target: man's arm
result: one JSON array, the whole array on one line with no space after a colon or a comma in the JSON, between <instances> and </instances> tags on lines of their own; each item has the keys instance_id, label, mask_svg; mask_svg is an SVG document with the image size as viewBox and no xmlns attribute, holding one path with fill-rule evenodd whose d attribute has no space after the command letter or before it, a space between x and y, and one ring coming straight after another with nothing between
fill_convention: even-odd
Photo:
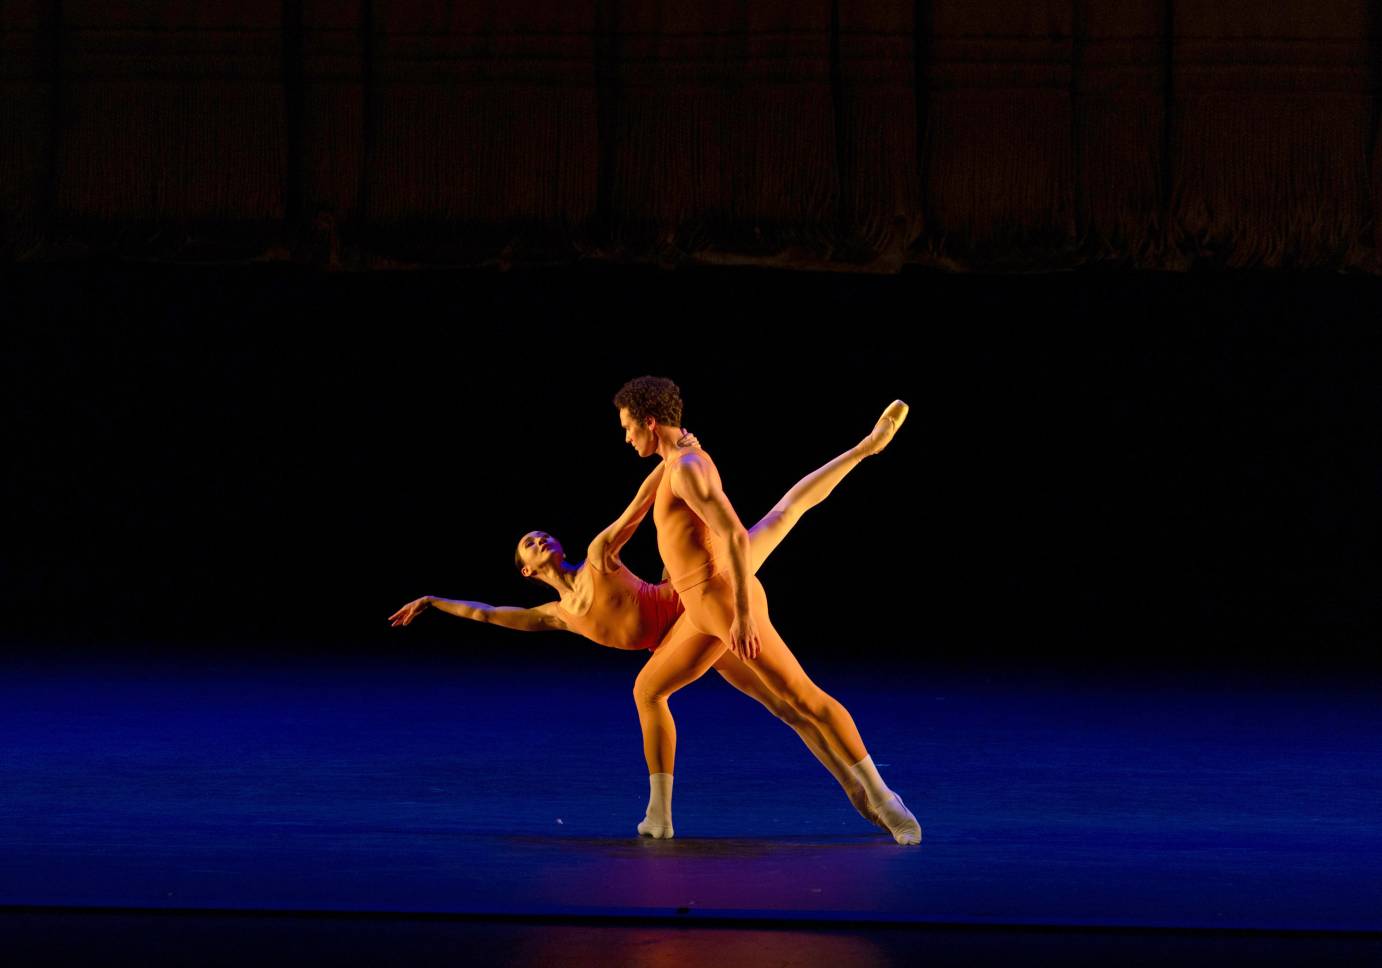
<instances>
[{"instance_id":1,"label":"man's arm","mask_svg":"<svg viewBox=\"0 0 1382 968\"><path fill-rule=\"evenodd\" d=\"M591 542L587 552L587 561L602 571L617 570L619 553L652 507L663 473L663 462L659 461L657 466L641 485L634 499L620 516Z\"/></svg>"},{"instance_id":2,"label":"man's arm","mask_svg":"<svg viewBox=\"0 0 1382 968\"><path fill-rule=\"evenodd\" d=\"M555 603L549 603L533 608L526 608L503 606L492 606L485 603L446 599L433 596L425 596L406 605L389 618L392 627L407 626L423 611L431 607L455 616L479 622L494 624L520 631L545 631L566 630L566 625L556 612Z\"/></svg>"},{"instance_id":3,"label":"man's arm","mask_svg":"<svg viewBox=\"0 0 1382 968\"><path fill-rule=\"evenodd\" d=\"M730 553L730 574L734 597L735 619L731 629L730 647L741 659L756 659L760 646L759 637L749 609L749 581L751 574L748 566L749 536L721 487L716 476L711 473L703 460L693 453L675 460L670 487L710 529L727 543Z\"/></svg>"}]
</instances>

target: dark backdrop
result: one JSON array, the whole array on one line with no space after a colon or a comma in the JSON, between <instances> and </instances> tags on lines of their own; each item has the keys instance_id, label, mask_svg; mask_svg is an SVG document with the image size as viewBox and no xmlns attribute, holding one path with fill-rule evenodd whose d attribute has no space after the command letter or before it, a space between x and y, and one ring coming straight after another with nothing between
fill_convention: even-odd
<instances>
[{"instance_id":1,"label":"dark backdrop","mask_svg":"<svg viewBox=\"0 0 1382 968\"><path fill-rule=\"evenodd\" d=\"M1380 0L723 0L253 0L149 3L136 0L3 0L0 4L0 254L29 261L108 251L164 258L228 253L346 265L574 260L743 260L895 269L903 263L987 269L1109 263L1171 269L1199 266L1378 268Z\"/></svg>"},{"instance_id":2,"label":"dark backdrop","mask_svg":"<svg viewBox=\"0 0 1382 968\"><path fill-rule=\"evenodd\" d=\"M525 529L550 529L576 551L620 510L648 469L624 443L609 397L625 378L647 372L673 376L685 390L687 422L719 462L730 497L750 524L799 476L859 439L894 396L909 400L913 414L891 449L862 467L790 535L763 572L783 634L807 658L875 651L916 660L1095 661L1112 665L1278 664L1303 671L1375 661L1379 468L1379 294L1371 279L1335 275L1062 273L1036 276L959 276L912 270L888 277L733 269L578 268L339 275L288 267L46 267L6 271L3 637L9 650L71 648L110 652L217 649L332 651L538 648L540 656L580 647L574 639L510 634L435 615L404 632L385 625L394 608L423 593L529 605L544 595L513 572L512 546ZM659 570L649 522L627 557L648 578Z\"/></svg>"}]
</instances>

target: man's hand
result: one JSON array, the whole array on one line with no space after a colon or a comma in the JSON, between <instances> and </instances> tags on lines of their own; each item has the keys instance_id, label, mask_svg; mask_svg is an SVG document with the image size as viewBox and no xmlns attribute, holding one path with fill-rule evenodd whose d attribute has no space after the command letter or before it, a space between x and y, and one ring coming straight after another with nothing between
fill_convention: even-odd
<instances>
[{"instance_id":1,"label":"man's hand","mask_svg":"<svg viewBox=\"0 0 1382 968\"><path fill-rule=\"evenodd\" d=\"M737 616L730 626L730 647L736 656L745 661L749 661L757 658L761 648L761 643L755 622L750 614L746 613L741 616Z\"/></svg>"},{"instance_id":2,"label":"man's hand","mask_svg":"<svg viewBox=\"0 0 1382 968\"><path fill-rule=\"evenodd\" d=\"M404 606L391 616L389 620L392 627L406 626L412 622L417 616L431 605L432 600L431 596L424 596Z\"/></svg>"}]
</instances>

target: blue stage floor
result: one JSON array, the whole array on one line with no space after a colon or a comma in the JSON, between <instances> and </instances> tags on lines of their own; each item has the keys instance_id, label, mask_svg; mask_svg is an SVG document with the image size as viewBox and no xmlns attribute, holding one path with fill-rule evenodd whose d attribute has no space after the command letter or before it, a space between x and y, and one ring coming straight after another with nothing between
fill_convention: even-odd
<instances>
[{"instance_id":1,"label":"blue stage floor","mask_svg":"<svg viewBox=\"0 0 1382 968\"><path fill-rule=\"evenodd\" d=\"M595 651L554 663L547 648L510 668L437 658L78 661L10 660L0 671L0 905L222 910L453 913L492 915L836 919L959 925L1039 925L1350 931L1382 931L1382 703L1373 687L1199 680L1149 682L1135 677L1034 678L1001 671L815 669L816 680L849 706L886 779L905 797L926 830L920 848L900 848L865 824L790 731L713 676L673 698L680 738L675 801L676 840L662 844L633 837L648 791L630 689L640 656Z\"/></svg>"}]
</instances>

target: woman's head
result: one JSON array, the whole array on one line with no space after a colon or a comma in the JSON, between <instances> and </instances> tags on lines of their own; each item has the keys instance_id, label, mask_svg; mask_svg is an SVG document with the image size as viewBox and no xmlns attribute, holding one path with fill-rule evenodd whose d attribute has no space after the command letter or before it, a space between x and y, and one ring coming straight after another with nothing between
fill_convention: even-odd
<instances>
[{"instance_id":1,"label":"woman's head","mask_svg":"<svg viewBox=\"0 0 1382 968\"><path fill-rule=\"evenodd\" d=\"M515 565L524 577L536 579L539 572L548 567L559 567L564 560L564 550L559 541L549 534L541 531L534 531L526 534L519 540L515 553Z\"/></svg>"}]
</instances>

